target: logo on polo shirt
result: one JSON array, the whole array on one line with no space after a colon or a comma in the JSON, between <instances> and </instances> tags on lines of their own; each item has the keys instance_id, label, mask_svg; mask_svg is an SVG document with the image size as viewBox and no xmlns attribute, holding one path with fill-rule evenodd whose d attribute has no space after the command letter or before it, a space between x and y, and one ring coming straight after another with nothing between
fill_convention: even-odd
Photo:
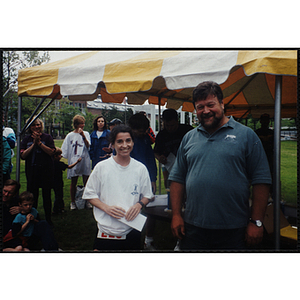
<instances>
[{"instance_id":1,"label":"logo on polo shirt","mask_svg":"<svg viewBox=\"0 0 300 300\"><path fill-rule=\"evenodd\" d=\"M236 136L234 135L226 135L225 140L228 141L235 141L236 140Z\"/></svg>"}]
</instances>

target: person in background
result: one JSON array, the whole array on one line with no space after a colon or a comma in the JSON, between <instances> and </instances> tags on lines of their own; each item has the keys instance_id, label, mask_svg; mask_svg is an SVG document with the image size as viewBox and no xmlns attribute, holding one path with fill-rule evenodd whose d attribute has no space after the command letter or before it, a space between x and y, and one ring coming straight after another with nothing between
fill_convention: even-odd
<instances>
[{"instance_id":1,"label":"person in background","mask_svg":"<svg viewBox=\"0 0 300 300\"><path fill-rule=\"evenodd\" d=\"M6 138L3 135L2 140L2 179L2 184L8 179L10 179L11 158L11 149L8 143Z\"/></svg>"},{"instance_id":2,"label":"person in background","mask_svg":"<svg viewBox=\"0 0 300 300\"><path fill-rule=\"evenodd\" d=\"M3 137L5 137L11 149L11 159L14 155L13 147L15 149L16 139L15 133L13 129L9 127L6 127L3 125ZM12 171L13 166L11 162L9 173L13 172ZM3 117L3 123L4 125L4 115Z\"/></svg>"},{"instance_id":3,"label":"person in background","mask_svg":"<svg viewBox=\"0 0 300 300\"><path fill-rule=\"evenodd\" d=\"M64 184L63 179L63 173L61 173L67 169L70 169L77 165L82 159L80 156L77 161L71 165L68 165L61 161L62 155L62 150L56 146L56 150L54 156L54 187L53 187L55 195L55 199L53 209L53 214L60 214L64 212L63 188Z\"/></svg>"},{"instance_id":4,"label":"person in background","mask_svg":"<svg viewBox=\"0 0 300 300\"><path fill-rule=\"evenodd\" d=\"M20 188L20 184L16 181L12 179L7 179L4 183L2 191L2 211L3 215L2 224L2 233L3 237L7 235L10 230L12 226L12 223L15 217L20 211L19 201L18 196ZM12 239L9 241L3 241L3 251L23 251L23 248L17 240Z\"/></svg>"},{"instance_id":5,"label":"person in background","mask_svg":"<svg viewBox=\"0 0 300 300\"><path fill-rule=\"evenodd\" d=\"M38 206L39 188L42 188L43 204L46 219L50 225L53 225L51 219L51 210L52 206L51 197L51 190L53 186L53 178L54 172L53 155L55 151L55 147L53 139L50 135L43 132L44 128L44 124L42 120L37 117L34 122L32 122L28 130L29 135L25 136L21 142L20 149L20 155L21 159L25 160L25 170L27 182L27 191L33 193L34 197L34 207L37 208Z\"/></svg>"},{"instance_id":6,"label":"person in background","mask_svg":"<svg viewBox=\"0 0 300 300\"><path fill-rule=\"evenodd\" d=\"M115 127L124 123L120 120L121 119L115 118L111 120L108 124L108 125L110 129L110 131ZM112 155L115 155L116 154L112 148L111 142L108 147L103 147L102 149L106 152L108 157Z\"/></svg>"},{"instance_id":7,"label":"person in background","mask_svg":"<svg viewBox=\"0 0 300 300\"><path fill-rule=\"evenodd\" d=\"M3 228L2 232L4 237L3 244L3 252L12 252L24 251L21 240L17 237L13 238L12 233L13 222L17 214L21 213L21 207L19 204L19 196L20 184L16 181L12 179L8 179L4 184L2 194ZM33 234L30 240L29 246L28 246L30 250L39 250L39 242L42 242L42 247L46 250L58 251L58 245L55 239L54 234L48 222L44 220L40 220L35 226Z\"/></svg>"},{"instance_id":8,"label":"person in background","mask_svg":"<svg viewBox=\"0 0 300 300\"><path fill-rule=\"evenodd\" d=\"M94 244L94 251L111 250L140 250L141 238L141 232L120 221L123 217L129 222L133 220L137 217L144 206L148 204L153 197L149 173L146 166L129 156L134 146L132 131L130 127L125 125L119 125L112 130L110 136L111 143L117 154L109 158L109 159L102 161L96 165L88 181L83 195L83 199L88 200L93 206L94 215L98 228L98 232Z\"/></svg>"},{"instance_id":9,"label":"person in background","mask_svg":"<svg viewBox=\"0 0 300 300\"><path fill-rule=\"evenodd\" d=\"M156 136L154 132L150 126L149 127L147 131L148 136L149 135L151 142L153 145L155 142ZM144 111L140 111L139 113L147 117L146 112Z\"/></svg>"},{"instance_id":10,"label":"person in background","mask_svg":"<svg viewBox=\"0 0 300 300\"><path fill-rule=\"evenodd\" d=\"M261 128L258 129L254 132L257 134L261 141L264 149L267 156L268 161L272 177L273 175L273 167L274 147L274 132L273 130L269 128L270 120L270 115L266 113L262 114L260 118ZM271 195L272 193L272 187L271 185L270 189Z\"/></svg>"},{"instance_id":11,"label":"person in background","mask_svg":"<svg viewBox=\"0 0 300 300\"><path fill-rule=\"evenodd\" d=\"M99 116L94 120L93 125L93 131L90 135L90 137L91 143L89 152L91 160L92 160L92 170L98 162L108 158L110 155L102 148L106 148L109 147L109 138L110 130L107 129L107 124L106 120L103 116Z\"/></svg>"},{"instance_id":12,"label":"person in background","mask_svg":"<svg viewBox=\"0 0 300 300\"><path fill-rule=\"evenodd\" d=\"M157 193L156 192L157 168L154 153L151 144L151 140L147 132L149 128L150 124L149 120L144 114L138 113L133 115L129 118L128 123L132 130L134 139L134 144L133 149L130 155L133 158L144 164L147 168L150 177L152 188L153 194ZM155 247L153 243L153 237L155 225L155 220L148 215L146 225L146 233L144 247L145 250L155 250Z\"/></svg>"},{"instance_id":13,"label":"person in background","mask_svg":"<svg viewBox=\"0 0 300 300\"><path fill-rule=\"evenodd\" d=\"M265 152L259 139L252 129L237 122L232 118L227 118L224 113L224 106L222 89L216 82L208 81L199 84L193 91L193 101L200 124L199 126L185 135L178 150L175 163L169 177L171 181L170 191L172 210L172 218L171 227L173 235L181 240L180 250L244 250L247 246L253 247L261 242L263 238L263 221L268 200L271 177ZM186 192L186 206L183 220L182 213L182 203ZM249 209L250 183L252 187L252 207Z\"/></svg>"},{"instance_id":14,"label":"person in background","mask_svg":"<svg viewBox=\"0 0 300 300\"><path fill-rule=\"evenodd\" d=\"M165 187L169 189L168 177L172 167L172 165L169 166L168 163L170 164L172 159L174 160L177 154L178 149L182 139L187 132L193 129L193 127L189 125L185 124L179 124L177 111L173 109L167 109L163 111L162 117L163 125L163 129L157 134L155 142L154 151L155 156L158 161L163 165L162 169L164 178Z\"/></svg>"},{"instance_id":15,"label":"person in background","mask_svg":"<svg viewBox=\"0 0 300 300\"><path fill-rule=\"evenodd\" d=\"M19 199L20 213L16 215L16 216L12 224L12 236L20 239L23 247L24 251L29 251L28 247L28 243L30 238L33 234L35 225L35 223L39 222L38 218L38 212L33 206L34 201L33 198L33 194L26 191L20 194Z\"/></svg>"},{"instance_id":16,"label":"person in background","mask_svg":"<svg viewBox=\"0 0 300 300\"><path fill-rule=\"evenodd\" d=\"M78 179L79 176L82 176L83 181L83 185L85 186L91 172L91 166L89 153L90 143L90 136L88 132L83 130L85 125L85 118L80 115L76 115L73 119L73 125L74 131L68 133L62 145L62 156L68 160L68 164L71 165L75 163L81 156L82 161L74 167L67 170L67 178L71 179L70 192L71 201L70 206L71 211L76 209L75 198Z\"/></svg>"},{"instance_id":17,"label":"person in background","mask_svg":"<svg viewBox=\"0 0 300 300\"><path fill-rule=\"evenodd\" d=\"M124 123L120 120L121 119L115 118L111 120L108 124L110 131L116 126Z\"/></svg>"}]
</instances>

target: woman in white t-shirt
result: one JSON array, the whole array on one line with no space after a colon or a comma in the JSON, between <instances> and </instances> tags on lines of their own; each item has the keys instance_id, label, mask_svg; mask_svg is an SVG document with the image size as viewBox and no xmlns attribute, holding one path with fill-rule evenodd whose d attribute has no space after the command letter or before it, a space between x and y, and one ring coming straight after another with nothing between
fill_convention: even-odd
<instances>
[{"instance_id":1,"label":"woman in white t-shirt","mask_svg":"<svg viewBox=\"0 0 300 300\"><path fill-rule=\"evenodd\" d=\"M98 227L98 231L94 246L94 251L105 250L140 250L141 242L141 232L131 227L130 221L134 220L139 214L142 209L154 196L152 192L151 182L147 168L141 163L130 157L130 152L132 151L134 143L131 128L125 125L118 125L110 132L110 140L116 152L116 155L98 163L95 167L86 185L83 198L87 200L94 206L93 210L95 219Z\"/></svg>"},{"instance_id":2,"label":"woman in white t-shirt","mask_svg":"<svg viewBox=\"0 0 300 300\"><path fill-rule=\"evenodd\" d=\"M82 176L84 187L91 172L91 166L89 153L90 141L90 136L88 132L83 130L85 123L85 118L79 115L75 115L73 119L73 123L74 131L70 132L65 138L61 148L62 150L62 156L68 160L68 165L75 163L81 156L82 160L73 168L67 170L67 178L71 179L70 192L71 202L70 209L72 210L76 209L75 198L77 184L79 176Z\"/></svg>"}]
</instances>

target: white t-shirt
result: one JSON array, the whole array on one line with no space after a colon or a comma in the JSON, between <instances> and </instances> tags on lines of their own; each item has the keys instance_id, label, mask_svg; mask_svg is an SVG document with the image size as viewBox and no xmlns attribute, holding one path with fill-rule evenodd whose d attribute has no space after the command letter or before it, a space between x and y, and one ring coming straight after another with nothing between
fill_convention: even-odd
<instances>
[{"instance_id":1,"label":"white t-shirt","mask_svg":"<svg viewBox=\"0 0 300 300\"><path fill-rule=\"evenodd\" d=\"M80 156L82 159L76 166L72 168L67 170L67 178L70 179L77 176L87 175L88 176L91 172L91 165L89 153L87 148L82 137L79 133L71 132L66 136L62 145L62 156L68 159L68 165L75 163ZM88 132L84 130L84 134L90 145L90 136Z\"/></svg>"},{"instance_id":2,"label":"white t-shirt","mask_svg":"<svg viewBox=\"0 0 300 300\"><path fill-rule=\"evenodd\" d=\"M114 158L110 157L109 159L99 162L95 167L87 182L83 196L83 199L89 199L98 198L100 201L109 205L114 205L122 207L126 211L133 205L144 197L151 199L153 196L150 178L147 168L143 164L132 158L128 166L124 167L115 162ZM110 235L119 236L128 234L133 229L125 224L110 216L103 211L95 207L93 209L95 220L96 220L100 231Z\"/></svg>"},{"instance_id":3,"label":"white t-shirt","mask_svg":"<svg viewBox=\"0 0 300 300\"><path fill-rule=\"evenodd\" d=\"M96 131L96 132L98 139L102 136L103 132L104 131Z\"/></svg>"}]
</instances>

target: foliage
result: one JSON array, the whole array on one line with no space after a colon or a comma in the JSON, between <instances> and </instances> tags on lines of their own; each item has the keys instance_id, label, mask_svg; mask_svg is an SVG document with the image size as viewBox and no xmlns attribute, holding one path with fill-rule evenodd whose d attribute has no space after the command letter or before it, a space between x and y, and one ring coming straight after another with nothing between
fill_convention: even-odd
<instances>
[{"instance_id":1,"label":"foliage","mask_svg":"<svg viewBox=\"0 0 300 300\"><path fill-rule=\"evenodd\" d=\"M12 128L16 131L17 127L17 113L18 107L17 84L18 69L25 68L40 65L49 61L50 57L48 51L43 51L40 55L40 51L25 51L21 52L17 51L2 51L2 66L3 70L2 79L2 85L4 89L3 93L5 94L3 101L4 120L4 124ZM32 98L24 98L22 102L22 110L23 122L31 115L39 100Z\"/></svg>"},{"instance_id":2,"label":"foliage","mask_svg":"<svg viewBox=\"0 0 300 300\"><path fill-rule=\"evenodd\" d=\"M125 125L132 114L133 116L133 110L130 108L125 110L127 112L118 110L117 108L113 106L112 108L107 108L102 110L102 114L108 122L115 118L117 118L121 120Z\"/></svg>"},{"instance_id":3,"label":"foliage","mask_svg":"<svg viewBox=\"0 0 300 300\"><path fill-rule=\"evenodd\" d=\"M67 133L73 130L72 121L73 117L78 114L82 115L81 110L80 108L76 107L73 106L72 102L66 99L61 99L63 100L59 100L60 108L58 108L56 112L55 123L59 123L63 124L64 123L65 132Z\"/></svg>"}]
</instances>

